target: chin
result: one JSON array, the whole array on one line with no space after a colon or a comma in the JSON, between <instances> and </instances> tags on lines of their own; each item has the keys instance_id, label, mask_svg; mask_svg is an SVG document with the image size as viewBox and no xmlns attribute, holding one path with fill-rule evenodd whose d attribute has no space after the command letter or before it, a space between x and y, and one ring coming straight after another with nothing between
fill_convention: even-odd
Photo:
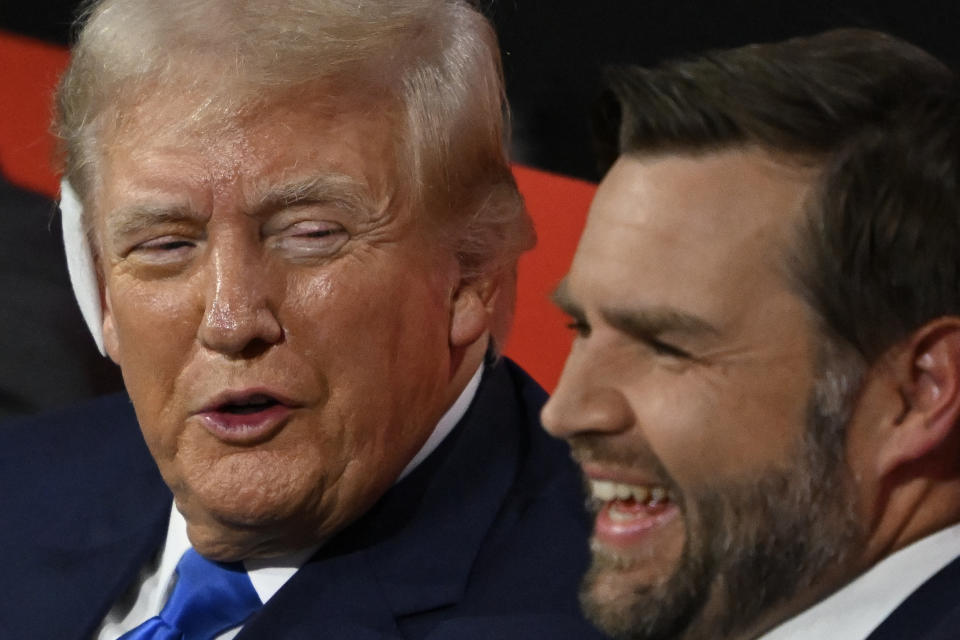
<instances>
[{"instance_id":1,"label":"chin","mask_svg":"<svg viewBox=\"0 0 960 640\"><path fill-rule=\"evenodd\" d=\"M274 554L283 552L287 548L310 546L309 538L322 536L321 530L325 528L323 479L298 471L296 466L268 454L231 456L217 460L210 465L192 465L179 483L172 483L178 508L187 520L191 541L203 555L220 558L229 553L223 549L234 549L228 554L237 556L243 548L243 556L264 555L264 547L270 547ZM319 531L312 537L307 531Z\"/></svg>"},{"instance_id":2,"label":"chin","mask_svg":"<svg viewBox=\"0 0 960 640\"><path fill-rule=\"evenodd\" d=\"M257 557L273 556L291 552L318 544L323 538L319 525L315 526L297 510L284 505L265 503L246 505L222 504L215 502L209 506L198 501L198 496L194 496L181 507L182 502L178 499L178 506L187 521L187 533L192 545L204 556L218 561L232 561Z\"/></svg>"}]
</instances>

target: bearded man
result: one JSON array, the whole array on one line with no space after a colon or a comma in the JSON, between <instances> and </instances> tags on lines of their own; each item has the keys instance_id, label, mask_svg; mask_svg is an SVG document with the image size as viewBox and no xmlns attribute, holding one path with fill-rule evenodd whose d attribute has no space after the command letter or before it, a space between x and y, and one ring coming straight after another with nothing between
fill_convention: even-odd
<instances>
[{"instance_id":1,"label":"bearded man","mask_svg":"<svg viewBox=\"0 0 960 640\"><path fill-rule=\"evenodd\" d=\"M846 30L803 39L717 52L653 69L627 68L611 76L613 99L603 112L614 125L606 147L617 157L598 190L569 273L555 295L577 334L560 382L542 415L548 431L567 439L588 480L596 513L592 564L581 591L587 615L616 638L706 640L883 640L956 638L960 611L952 595L960 581L960 265L960 206L955 122L944 130L906 110L913 100L948 89L954 77L943 65L909 44L878 33ZM889 129L907 129L898 144L883 142Z\"/></svg>"}]
</instances>

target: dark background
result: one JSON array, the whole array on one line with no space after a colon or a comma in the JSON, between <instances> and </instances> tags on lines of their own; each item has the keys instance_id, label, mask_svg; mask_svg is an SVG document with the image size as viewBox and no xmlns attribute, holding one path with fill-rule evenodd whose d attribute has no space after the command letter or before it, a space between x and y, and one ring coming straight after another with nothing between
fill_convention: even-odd
<instances>
[{"instance_id":1,"label":"dark background","mask_svg":"<svg viewBox=\"0 0 960 640\"><path fill-rule=\"evenodd\" d=\"M956 32L960 24L960 2L949 0L919 0L911 2L805 0L794 2L767 0L480 0L481 8L494 20L501 38L508 91L513 110L515 158L522 163L542 169L590 179L597 179L591 155L586 113L596 91L600 66L621 62L649 64L665 58L682 56L706 49L815 33L832 27L853 26L882 29L918 44L952 65L960 58ZM63 44L69 41L70 25L79 3L75 0L4 0L0 5L0 28Z\"/></svg>"}]
</instances>

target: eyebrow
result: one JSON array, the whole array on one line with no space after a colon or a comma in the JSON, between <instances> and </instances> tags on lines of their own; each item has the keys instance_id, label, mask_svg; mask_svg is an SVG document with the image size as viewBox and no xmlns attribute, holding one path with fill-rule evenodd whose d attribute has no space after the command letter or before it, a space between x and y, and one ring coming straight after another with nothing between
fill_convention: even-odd
<instances>
[{"instance_id":1,"label":"eyebrow","mask_svg":"<svg viewBox=\"0 0 960 640\"><path fill-rule=\"evenodd\" d=\"M702 318L670 308L652 308L639 310L614 308L601 310L601 315L608 324L629 335L640 337L657 336L665 333L680 334L687 336L710 335L719 335L718 329Z\"/></svg>"},{"instance_id":2,"label":"eyebrow","mask_svg":"<svg viewBox=\"0 0 960 640\"><path fill-rule=\"evenodd\" d=\"M662 307L654 307L639 309L613 307L600 309L600 316L613 327L629 335L640 337L656 336L665 333L679 333L692 336L699 335L719 335L719 330L712 324L698 316L672 308ZM584 309L571 295L566 279L557 286L550 298L566 314L579 321L585 321L586 317Z\"/></svg>"},{"instance_id":3,"label":"eyebrow","mask_svg":"<svg viewBox=\"0 0 960 640\"><path fill-rule=\"evenodd\" d=\"M107 229L112 237L123 237L137 233L153 225L179 222L198 218L197 214L192 212L187 205L159 206L136 204L128 207L124 207L109 213L107 217Z\"/></svg>"},{"instance_id":4,"label":"eyebrow","mask_svg":"<svg viewBox=\"0 0 960 640\"><path fill-rule=\"evenodd\" d=\"M293 205L312 202L331 203L353 212L362 213L379 213L386 207L386 203L376 203L366 184L360 182L346 174L326 173L270 187L248 208L252 216L261 217Z\"/></svg>"},{"instance_id":5,"label":"eyebrow","mask_svg":"<svg viewBox=\"0 0 960 640\"><path fill-rule=\"evenodd\" d=\"M349 211L360 213L381 213L389 200L377 206L366 185L347 175L333 173L318 175L268 188L265 193L245 209L252 217L264 217L283 208L301 203L314 202L333 203ZM201 217L187 204L160 205L134 204L108 213L108 230L113 237L124 237L136 234L154 225L195 220Z\"/></svg>"}]
</instances>

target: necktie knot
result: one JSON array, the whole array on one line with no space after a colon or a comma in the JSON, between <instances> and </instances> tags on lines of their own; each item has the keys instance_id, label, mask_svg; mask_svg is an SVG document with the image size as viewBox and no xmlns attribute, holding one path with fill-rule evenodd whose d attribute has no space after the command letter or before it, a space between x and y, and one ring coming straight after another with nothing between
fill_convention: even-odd
<instances>
[{"instance_id":1,"label":"necktie knot","mask_svg":"<svg viewBox=\"0 0 960 640\"><path fill-rule=\"evenodd\" d=\"M262 604L248 576L240 563L218 563L205 559L192 548L185 552L177 567L177 581L168 601L159 614L123 636L120 640L211 640L223 631L239 625L257 610Z\"/></svg>"}]
</instances>

